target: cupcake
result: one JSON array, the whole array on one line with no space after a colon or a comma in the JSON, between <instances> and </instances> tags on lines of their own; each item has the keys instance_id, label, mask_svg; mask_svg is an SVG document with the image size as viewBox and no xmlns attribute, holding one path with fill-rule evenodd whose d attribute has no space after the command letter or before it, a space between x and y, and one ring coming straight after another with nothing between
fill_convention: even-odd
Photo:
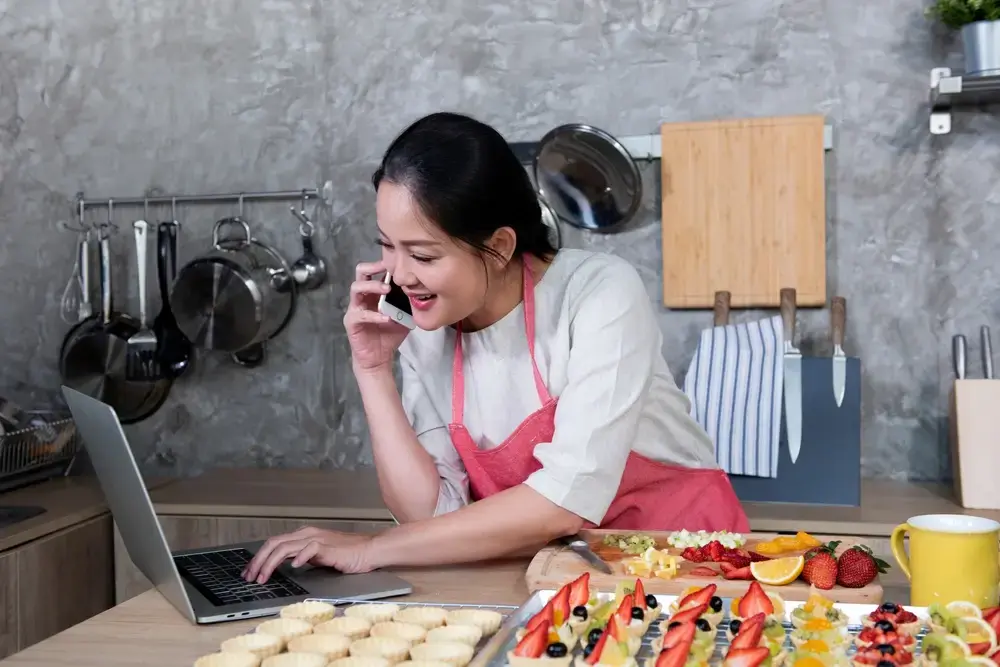
<instances>
[{"instance_id":1,"label":"cupcake","mask_svg":"<svg viewBox=\"0 0 1000 667\"><path fill-rule=\"evenodd\" d=\"M916 615L906 609L901 605L891 602L885 602L861 620L864 627L873 627L878 620L886 620L893 624L898 632L916 636L921 628L921 622Z\"/></svg>"},{"instance_id":2,"label":"cupcake","mask_svg":"<svg viewBox=\"0 0 1000 667\"><path fill-rule=\"evenodd\" d=\"M446 625L473 625L481 629L484 636L489 636L497 632L502 624L503 616L499 613L495 611L482 609L455 609L448 612L446 616Z\"/></svg>"},{"instance_id":3,"label":"cupcake","mask_svg":"<svg viewBox=\"0 0 1000 667\"><path fill-rule=\"evenodd\" d=\"M449 625L435 628L427 632L425 641L429 643L440 642L454 642L465 643L473 647L477 646L482 638L483 634L482 630L478 627L473 625Z\"/></svg>"},{"instance_id":4,"label":"cupcake","mask_svg":"<svg viewBox=\"0 0 1000 667\"><path fill-rule=\"evenodd\" d=\"M701 615L713 628L717 627L724 617L723 600L716 595L717 585L713 583L703 587L690 587L684 590L666 610L668 614L672 616L678 612L705 604L706 608Z\"/></svg>"},{"instance_id":5,"label":"cupcake","mask_svg":"<svg viewBox=\"0 0 1000 667\"><path fill-rule=\"evenodd\" d=\"M369 637L353 641L349 649L351 656L360 656L381 657L394 664L406 660L409 654L411 645L408 641L395 637Z\"/></svg>"},{"instance_id":6,"label":"cupcake","mask_svg":"<svg viewBox=\"0 0 1000 667\"><path fill-rule=\"evenodd\" d=\"M280 617L284 618L302 620L308 622L313 625L332 619L335 615L336 610L333 605L319 601L304 601L283 607L280 611Z\"/></svg>"},{"instance_id":7,"label":"cupcake","mask_svg":"<svg viewBox=\"0 0 1000 667\"><path fill-rule=\"evenodd\" d=\"M348 656L351 640L341 635L331 634L313 634L291 639L286 646L289 653L316 653L324 656L329 660L334 660Z\"/></svg>"},{"instance_id":8,"label":"cupcake","mask_svg":"<svg viewBox=\"0 0 1000 667\"><path fill-rule=\"evenodd\" d=\"M278 637L284 645L293 638L310 634L313 632L313 626L305 621L294 619L277 618L260 623L256 628L256 632L258 632Z\"/></svg>"},{"instance_id":9,"label":"cupcake","mask_svg":"<svg viewBox=\"0 0 1000 667\"><path fill-rule=\"evenodd\" d=\"M400 610L399 605L392 603L367 603L365 604L356 604L346 608L344 614L347 617L362 618L367 620L373 624L379 622L391 621Z\"/></svg>"},{"instance_id":10,"label":"cupcake","mask_svg":"<svg viewBox=\"0 0 1000 667\"><path fill-rule=\"evenodd\" d=\"M807 602L793 609L790 614L790 620L794 628L801 627L808 622L818 618L826 620L832 627L839 628L847 627L848 617L843 611L835 607L833 601L820 594L816 587L811 587Z\"/></svg>"},{"instance_id":11,"label":"cupcake","mask_svg":"<svg viewBox=\"0 0 1000 667\"><path fill-rule=\"evenodd\" d=\"M474 648L465 643L453 642L437 642L435 643L425 643L413 647L410 652L412 659L418 661L427 661L444 662L454 667L464 667L472 660L474 653Z\"/></svg>"},{"instance_id":12,"label":"cupcake","mask_svg":"<svg viewBox=\"0 0 1000 667\"><path fill-rule=\"evenodd\" d=\"M411 623L398 621L390 621L377 623L372 626L370 632L370 636L375 637L393 637L405 640L412 645L424 641L428 633L422 626Z\"/></svg>"},{"instance_id":13,"label":"cupcake","mask_svg":"<svg viewBox=\"0 0 1000 667\"><path fill-rule=\"evenodd\" d=\"M447 612L442 608L426 606L410 606L402 609L394 615L393 620L400 622L408 623L418 625L428 630L445 625L447 616Z\"/></svg>"},{"instance_id":14,"label":"cupcake","mask_svg":"<svg viewBox=\"0 0 1000 667\"><path fill-rule=\"evenodd\" d=\"M243 651L243 652L230 651L205 655L195 660L194 667L259 667L261 660L258 656L252 653Z\"/></svg>"},{"instance_id":15,"label":"cupcake","mask_svg":"<svg viewBox=\"0 0 1000 667\"><path fill-rule=\"evenodd\" d=\"M323 634L339 634L354 640L364 638L369 636L372 622L364 618L359 617L341 616L319 624L314 627L314 633Z\"/></svg>"},{"instance_id":16,"label":"cupcake","mask_svg":"<svg viewBox=\"0 0 1000 667\"><path fill-rule=\"evenodd\" d=\"M328 661L323 655L312 653L285 653L270 657L262 661L261 667L326 667Z\"/></svg>"},{"instance_id":17,"label":"cupcake","mask_svg":"<svg viewBox=\"0 0 1000 667\"><path fill-rule=\"evenodd\" d=\"M775 593L765 591L759 582L753 581L749 586L747 592L741 597L733 599L730 608L730 618L735 619L744 619L759 613L763 613L769 617L773 617L780 622L784 622L785 610L784 602L781 597Z\"/></svg>"},{"instance_id":18,"label":"cupcake","mask_svg":"<svg viewBox=\"0 0 1000 667\"><path fill-rule=\"evenodd\" d=\"M273 655L280 653L284 647L284 641L278 637L260 632L255 632L231 638L223 641L220 647L221 652L248 652L252 653L262 660Z\"/></svg>"}]
</instances>

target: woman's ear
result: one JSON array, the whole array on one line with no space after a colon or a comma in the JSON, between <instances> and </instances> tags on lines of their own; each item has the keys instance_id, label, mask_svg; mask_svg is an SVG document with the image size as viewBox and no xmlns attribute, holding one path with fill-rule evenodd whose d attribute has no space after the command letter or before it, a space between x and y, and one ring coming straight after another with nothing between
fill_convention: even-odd
<instances>
[{"instance_id":1,"label":"woman's ear","mask_svg":"<svg viewBox=\"0 0 1000 667\"><path fill-rule=\"evenodd\" d=\"M486 245L496 254L492 257L500 264L499 268L505 268L510 262L515 250L517 241L516 233L511 227L500 227L492 236Z\"/></svg>"}]
</instances>

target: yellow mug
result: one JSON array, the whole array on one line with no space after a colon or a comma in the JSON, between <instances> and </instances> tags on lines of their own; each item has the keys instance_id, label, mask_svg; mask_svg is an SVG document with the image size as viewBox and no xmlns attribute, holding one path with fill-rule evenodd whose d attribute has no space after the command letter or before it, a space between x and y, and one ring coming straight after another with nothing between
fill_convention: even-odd
<instances>
[{"instance_id":1,"label":"yellow mug","mask_svg":"<svg viewBox=\"0 0 1000 667\"><path fill-rule=\"evenodd\" d=\"M890 546L895 559L911 584L911 604L915 606L928 606L933 603L945 604L958 600L973 602L981 608L996 606L1000 597L1000 550L997 543L1000 538L1000 523L986 518L962 515L935 514L911 517L907 522L896 527L891 535ZM909 534L909 556L904 548L904 537Z\"/></svg>"}]
</instances>

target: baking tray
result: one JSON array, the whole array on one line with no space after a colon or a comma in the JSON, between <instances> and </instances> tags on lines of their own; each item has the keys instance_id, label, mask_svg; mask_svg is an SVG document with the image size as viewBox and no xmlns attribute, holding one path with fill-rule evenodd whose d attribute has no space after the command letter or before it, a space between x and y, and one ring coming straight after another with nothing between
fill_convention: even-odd
<instances>
[{"instance_id":1,"label":"baking tray","mask_svg":"<svg viewBox=\"0 0 1000 667\"><path fill-rule=\"evenodd\" d=\"M507 663L506 655L517 643L515 631L526 623L535 614L540 611L556 591L552 590L539 590L521 606L507 616L501 627L477 653L468 667L504 667ZM843 611L848 617L848 631L854 636L862 627L861 619L871 613L878 605L874 603L866 604L835 603L835 607ZM639 664L644 664L644 660L653 656L652 641L661 635L658 624L668 616L664 613L652 624L643 637L641 647L635 657ZM711 661L714 665L716 659L720 659L729 643L725 636L725 629L729 620L728 610L733 598L722 598L726 615L719 625L716 637L716 649ZM806 601L785 601L786 648L790 651L794 649L787 634L791 631L793 625L787 620L794 609L804 605ZM654 595L658 602L666 608L680 596L674 595ZM926 608L903 606L923 620L928 616ZM614 597L613 593L599 593L597 597L604 602ZM571 651L575 655L582 655L582 647L578 645ZM918 647L925 632L922 628L916 637ZM853 655L855 648L852 642L846 655Z\"/></svg>"}]
</instances>

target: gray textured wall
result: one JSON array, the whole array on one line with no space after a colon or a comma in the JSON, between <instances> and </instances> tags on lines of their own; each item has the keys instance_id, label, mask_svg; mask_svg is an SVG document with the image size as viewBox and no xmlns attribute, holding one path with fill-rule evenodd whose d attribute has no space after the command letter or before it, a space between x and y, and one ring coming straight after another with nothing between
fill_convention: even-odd
<instances>
[{"instance_id":1,"label":"gray textured wall","mask_svg":"<svg viewBox=\"0 0 1000 667\"><path fill-rule=\"evenodd\" d=\"M848 352L862 355L866 369L864 469L868 475L932 479L948 476L942 414L950 376L949 337L957 330L970 334L996 314L993 260L1000 246L994 226L1000 190L992 168L1000 158L999 123L982 113L959 120L952 135L934 139L928 133L926 103L930 67L955 63L953 37L931 29L921 15L923 0L744 0L727 3L710 0L531 2L250 0L206 2L191 0L0 0L0 245L3 391L27 401L34 388L57 388L56 353L66 327L57 315L73 252L74 236L57 230L79 189L93 195L297 188L332 180L337 191L334 206L319 210L321 249L332 265L332 284L311 296L265 367L250 372L209 356L182 382L161 414L129 431L146 467L191 473L216 465L353 466L371 463L340 320L355 262L376 256L369 174L391 137L417 116L439 109L463 110L494 124L512 140L534 139L556 124L582 120L622 135L656 132L659 122L770 114L826 113L836 128L836 149L829 159L829 286L849 299ZM661 301L657 168L646 164L647 204L632 230L606 238L566 232L566 244L620 253L640 267L653 301ZM708 313L663 312L665 351L680 380ZM258 235L297 255L296 227L284 204L249 207ZM206 247L212 222L232 209L184 207L182 260ZM805 347L828 353L826 311L801 314L800 330L816 342ZM115 238L120 280L134 274L130 238ZM127 230L128 212L117 219Z\"/></svg>"}]
</instances>

